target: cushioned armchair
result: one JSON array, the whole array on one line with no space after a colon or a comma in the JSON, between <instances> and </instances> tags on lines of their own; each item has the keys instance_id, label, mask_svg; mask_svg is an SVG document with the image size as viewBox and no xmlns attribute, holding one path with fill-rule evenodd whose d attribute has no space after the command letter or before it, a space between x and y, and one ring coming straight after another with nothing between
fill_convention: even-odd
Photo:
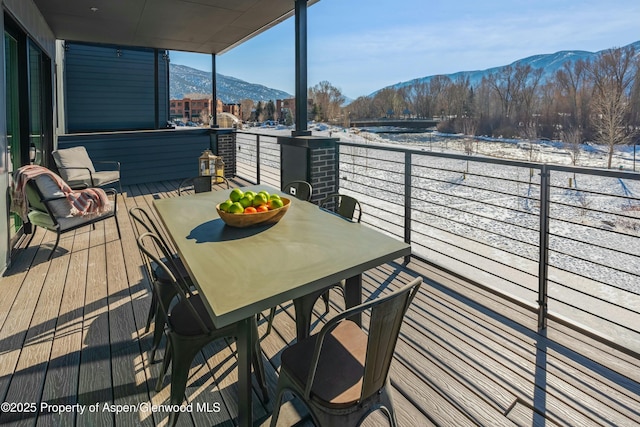
<instances>
[{"instance_id":1,"label":"cushioned armchair","mask_svg":"<svg viewBox=\"0 0 640 427\"><path fill-rule=\"evenodd\" d=\"M102 187L109 184L118 183L120 193L122 193L122 188L120 182L120 163L116 161L99 161L93 162L89 156L84 146L79 146L66 149L61 149L51 152L61 177L67 182L72 189L79 189L91 187ZM94 164L105 165L105 170L96 170Z\"/></svg>"},{"instance_id":2,"label":"cushioned armchair","mask_svg":"<svg viewBox=\"0 0 640 427\"><path fill-rule=\"evenodd\" d=\"M34 227L28 245L33 237L36 227L41 227L57 233L56 241L49 257L51 259L59 243L61 234L110 218L115 220L119 239L121 235L116 214L117 206L117 193L115 189L108 189L104 192L112 197L111 205L106 211L90 215L72 215L73 206L54 179L50 175L44 174L35 177L27 182L25 191L28 203L28 220Z\"/></svg>"}]
</instances>

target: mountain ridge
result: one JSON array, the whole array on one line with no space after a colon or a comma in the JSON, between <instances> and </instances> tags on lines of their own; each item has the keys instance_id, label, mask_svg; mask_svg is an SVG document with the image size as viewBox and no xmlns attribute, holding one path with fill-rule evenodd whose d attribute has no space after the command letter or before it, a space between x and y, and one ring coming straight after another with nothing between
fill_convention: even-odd
<instances>
[{"instance_id":1,"label":"mountain ridge","mask_svg":"<svg viewBox=\"0 0 640 427\"><path fill-rule=\"evenodd\" d=\"M250 83L234 77L224 75L216 73L217 85L217 97L224 103L232 104L239 103L244 99L250 99L254 101L267 101L271 100L291 98L293 95L281 90L270 88L260 84ZM190 94L199 94L210 95L212 92L211 79L211 72L207 72L183 65L170 63L170 83L169 87L170 99L181 99Z\"/></svg>"},{"instance_id":2,"label":"mountain ridge","mask_svg":"<svg viewBox=\"0 0 640 427\"><path fill-rule=\"evenodd\" d=\"M609 48L600 51L594 52L579 50L564 50L549 54L539 54L519 59L509 64L500 66L493 67L482 70L463 71L447 74L431 75L417 78L384 87L371 93L368 97L373 97L379 92L385 89L397 89L419 83L427 83L436 76L446 76L454 80L468 77L471 86L476 86L481 82L482 78L498 71L508 66L529 65L533 68L543 68L542 82L553 76L555 72L562 68L567 61L575 62L580 59L584 60L594 58ZM640 54L640 40L622 47L634 46L636 54Z\"/></svg>"},{"instance_id":3,"label":"mountain ridge","mask_svg":"<svg viewBox=\"0 0 640 427\"><path fill-rule=\"evenodd\" d=\"M543 68L542 82L549 79L568 61L574 62L581 59L585 60L594 58L608 49L595 52L580 50L564 50L549 54L537 54L514 61L510 64L492 67L483 70L461 71L448 74L429 75L386 86L365 96L372 97L384 89L397 89L419 83L427 83L436 76L446 76L455 81L459 78L469 78L470 86L477 86L483 78L508 66L529 65L533 68ZM224 75L217 73L217 97L225 103L238 103L244 99L250 99L254 101L266 101L280 99L293 98L294 96L284 91L267 87L260 84L250 83L234 77ZM170 63L170 99L181 99L190 94L211 94L211 73L183 65ZM636 54L640 56L640 40L622 47L633 46L636 50ZM344 105L348 104L353 100L347 99Z\"/></svg>"}]
</instances>

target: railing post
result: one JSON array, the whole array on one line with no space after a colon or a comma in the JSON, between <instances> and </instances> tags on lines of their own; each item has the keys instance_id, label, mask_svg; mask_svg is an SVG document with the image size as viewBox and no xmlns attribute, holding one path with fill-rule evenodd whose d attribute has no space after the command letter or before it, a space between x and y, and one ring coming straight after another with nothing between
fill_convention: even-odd
<instances>
[{"instance_id":1,"label":"railing post","mask_svg":"<svg viewBox=\"0 0 640 427\"><path fill-rule=\"evenodd\" d=\"M334 178L335 186L335 193L339 193L340 187L340 153L342 146L338 143L336 143L335 154L335 166L334 170L335 174Z\"/></svg>"},{"instance_id":2,"label":"railing post","mask_svg":"<svg viewBox=\"0 0 640 427\"><path fill-rule=\"evenodd\" d=\"M540 197L540 219L539 242L539 266L538 279L539 283L538 296L538 330L546 329L547 323L548 299L548 278L549 256L549 230L550 176L550 172L547 165L543 164L541 168Z\"/></svg>"},{"instance_id":3,"label":"railing post","mask_svg":"<svg viewBox=\"0 0 640 427\"><path fill-rule=\"evenodd\" d=\"M412 182L411 172L412 170L411 164L412 160L412 154L408 150L405 154L404 190L404 242L411 245L411 215L412 211L411 206ZM405 256L404 263L407 264L410 262L410 256Z\"/></svg>"},{"instance_id":4,"label":"railing post","mask_svg":"<svg viewBox=\"0 0 640 427\"><path fill-rule=\"evenodd\" d=\"M256 138L256 184L261 184L261 180L260 159L260 135L257 135Z\"/></svg>"}]
</instances>

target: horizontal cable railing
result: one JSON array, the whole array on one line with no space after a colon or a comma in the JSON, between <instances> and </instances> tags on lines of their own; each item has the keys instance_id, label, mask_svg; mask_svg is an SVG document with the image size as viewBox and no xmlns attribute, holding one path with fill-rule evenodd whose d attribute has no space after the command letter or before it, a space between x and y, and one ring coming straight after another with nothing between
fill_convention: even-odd
<instances>
[{"instance_id":1,"label":"horizontal cable railing","mask_svg":"<svg viewBox=\"0 0 640 427\"><path fill-rule=\"evenodd\" d=\"M358 198L363 205L363 221L387 233L411 243L414 255L516 300L540 313L539 326L544 327L547 317L581 326L639 354L640 322L640 175L626 172L538 164L483 157L431 152L420 150L339 142L339 190Z\"/></svg>"},{"instance_id":2,"label":"horizontal cable railing","mask_svg":"<svg viewBox=\"0 0 640 427\"><path fill-rule=\"evenodd\" d=\"M617 171L544 164L379 145L340 142L338 146L338 184L340 192L356 197L363 206L362 222L411 244L413 255L539 312L539 327L544 327L548 318L580 327L636 353L640 353L640 174ZM238 174L254 182L280 186L280 158L276 137L238 132L237 137Z\"/></svg>"},{"instance_id":3,"label":"horizontal cable railing","mask_svg":"<svg viewBox=\"0 0 640 427\"><path fill-rule=\"evenodd\" d=\"M236 134L236 173L250 181L254 182L258 184L262 183L271 185L280 188L280 148L277 142L277 136L250 133L238 131Z\"/></svg>"}]
</instances>

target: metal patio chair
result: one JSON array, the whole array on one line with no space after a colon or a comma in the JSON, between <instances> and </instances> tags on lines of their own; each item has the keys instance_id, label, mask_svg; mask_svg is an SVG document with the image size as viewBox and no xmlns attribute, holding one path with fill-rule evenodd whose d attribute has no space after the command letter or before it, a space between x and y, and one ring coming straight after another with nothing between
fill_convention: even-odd
<instances>
[{"instance_id":1,"label":"metal patio chair","mask_svg":"<svg viewBox=\"0 0 640 427\"><path fill-rule=\"evenodd\" d=\"M47 174L43 174L30 179L26 184L26 196L28 203L28 210L27 214L29 223L33 226L32 235L27 243L27 247L34 237L36 228L40 227L56 233L56 240L48 259L52 258L58 246L62 234L89 225L95 226L95 223L111 218L115 220L119 240L121 238L121 234L117 217L117 191L113 189L105 189L106 196L112 196L112 204L109 210L102 213L90 215L79 215L75 216L71 214L72 208L71 204L67 198L61 191L60 187L52 177Z\"/></svg>"},{"instance_id":2,"label":"metal patio chair","mask_svg":"<svg viewBox=\"0 0 640 427\"><path fill-rule=\"evenodd\" d=\"M332 194L320 201L319 206L324 209L331 211L350 221L360 222L362 213L361 206L357 199L347 195L337 194ZM330 290L333 289L339 290L344 299L345 293L345 280L340 281L320 291L300 298L306 303L299 305L309 311L313 311L313 303L318 297L322 297L325 307L325 314L329 312L330 302ZM270 312L268 320L268 326L265 336L271 332L273 319L277 308L273 307ZM310 318L310 313L306 313L309 314L306 318Z\"/></svg>"},{"instance_id":3,"label":"metal patio chair","mask_svg":"<svg viewBox=\"0 0 640 427\"><path fill-rule=\"evenodd\" d=\"M160 307L158 297L168 305L176 294L174 287L171 283L171 278L166 274L166 270L155 264L151 264L149 257L142 253L143 257L145 270L150 278L157 283L157 288L158 292L153 292L153 285L152 288L152 297L146 324L145 329L145 333L149 332L151 322L155 320L154 325L154 332L152 344L152 348L149 359L151 364L155 362L155 355L159 347L166 323L166 319L163 312ZM145 209L138 207L134 207L129 210L130 217L134 220L134 229L136 238L139 238L143 233L150 232L155 234L166 248L171 248L157 224L151 217ZM178 283L183 283L190 288L192 287L191 279L184 265L175 250L171 249L171 261L165 257L159 260L171 270L169 263L173 263L176 272L181 281Z\"/></svg>"},{"instance_id":4,"label":"metal patio chair","mask_svg":"<svg viewBox=\"0 0 640 427\"><path fill-rule=\"evenodd\" d=\"M319 333L292 345L283 351L271 427L276 426L284 391L290 391L304 402L309 411L316 426L338 426L342 427L357 426L372 412L379 409L384 412L392 426L397 425L388 375L395 348L405 313L419 289L423 278L417 278L389 295L369 301L345 311L327 322ZM370 310L368 333L348 318L352 315Z\"/></svg>"},{"instance_id":5,"label":"metal patio chair","mask_svg":"<svg viewBox=\"0 0 640 427\"><path fill-rule=\"evenodd\" d=\"M328 196L319 202L320 207L331 211L348 220L361 223L362 209L358 200L350 196L336 193ZM343 279L330 287L339 290L344 299L345 291L345 284ZM325 305L325 313L329 312L329 289L328 289L321 295Z\"/></svg>"},{"instance_id":6,"label":"metal patio chair","mask_svg":"<svg viewBox=\"0 0 640 427\"><path fill-rule=\"evenodd\" d=\"M237 337L240 325L236 323L219 329L215 327L211 318L200 295L189 290L187 285L175 274L176 266L169 250L157 235L148 232L141 235L137 241L140 250L154 263L159 266L170 279L175 292L175 301L167 301L160 297L161 289L164 285L154 280L154 290L157 294L159 305L166 318L167 350L156 386L156 391L160 391L170 363L172 367L170 382L170 405L177 407L183 402L190 367L197 353L209 343L222 338ZM253 324L254 347L252 365L262 392L263 401L267 403L269 399L267 390L260 346L258 336L257 325L254 315ZM172 427L176 424L179 412L171 412L168 425ZM160 254L170 262L162 262L156 253Z\"/></svg>"}]
</instances>

